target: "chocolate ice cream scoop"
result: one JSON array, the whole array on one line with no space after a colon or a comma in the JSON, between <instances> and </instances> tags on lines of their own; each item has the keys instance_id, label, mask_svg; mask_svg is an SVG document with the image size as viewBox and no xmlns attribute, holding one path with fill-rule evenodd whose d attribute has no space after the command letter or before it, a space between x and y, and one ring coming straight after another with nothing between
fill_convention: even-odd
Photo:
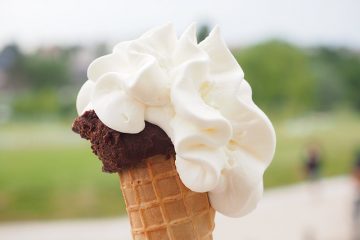
<instances>
[{"instance_id":1,"label":"chocolate ice cream scoop","mask_svg":"<svg viewBox=\"0 0 360 240\"><path fill-rule=\"evenodd\" d=\"M174 154L174 148L170 139L164 131L159 127L146 121L144 130L136 134L131 134L121 133L110 128L103 124L93 110L91 110L76 118L73 124L72 130L77 133L83 138L90 140L92 150L99 158L103 163L103 171L108 172L117 172L125 168L133 167L145 159L159 154L168 155Z\"/></svg>"}]
</instances>

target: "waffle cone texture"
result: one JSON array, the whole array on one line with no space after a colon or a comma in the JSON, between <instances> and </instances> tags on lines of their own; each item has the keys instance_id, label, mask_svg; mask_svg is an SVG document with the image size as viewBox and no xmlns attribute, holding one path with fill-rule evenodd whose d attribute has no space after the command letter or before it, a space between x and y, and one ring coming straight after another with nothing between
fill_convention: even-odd
<instances>
[{"instance_id":1,"label":"waffle cone texture","mask_svg":"<svg viewBox=\"0 0 360 240\"><path fill-rule=\"evenodd\" d=\"M127 212L130 220L132 236L134 240L208 240L212 239L212 233L215 226L214 221L215 213L214 209L210 205L207 193L200 193L194 192L185 187L181 181L175 167L175 156L171 156L157 155L143 161L141 164L133 168L126 169L119 172L122 192L125 200Z\"/></svg>"}]
</instances>

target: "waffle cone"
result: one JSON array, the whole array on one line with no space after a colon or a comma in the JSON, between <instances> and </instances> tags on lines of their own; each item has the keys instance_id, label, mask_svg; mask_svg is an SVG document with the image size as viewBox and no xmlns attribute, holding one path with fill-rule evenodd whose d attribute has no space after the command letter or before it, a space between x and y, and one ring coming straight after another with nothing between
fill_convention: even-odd
<instances>
[{"instance_id":1,"label":"waffle cone","mask_svg":"<svg viewBox=\"0 0 360 240\"><path fill-rule=\"evenodd\" d=\"M158 155L147 159L141 164L133 168L126 169L119 172L122 192L125 200L127 212L130 220L132 236L134 240L211 240L214 227L215 210L210 205L207 193L199 193L191 191L183 185L176 170L174 156L169 157L164 155Z\"/></svg>"}]
</instances>

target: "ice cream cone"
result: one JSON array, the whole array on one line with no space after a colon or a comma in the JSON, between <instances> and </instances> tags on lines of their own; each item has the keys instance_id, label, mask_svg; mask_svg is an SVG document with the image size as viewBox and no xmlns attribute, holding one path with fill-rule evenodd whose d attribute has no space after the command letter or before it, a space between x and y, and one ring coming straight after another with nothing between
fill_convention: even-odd
<instances>
[{"instance_id":1,"label":"ice cream cone","mask_svg":"<svg viewBox=\"0 0 360 240\"><path fill-rule=\"evenodd\" d=\"M235 58L227 47L217 26L201 44L196 41L196 27L192 24L178 39L171 23L151 30L139 38L116 45L113 52L97 59L91 63L87 71L89 80L85 82L78 94L76 103L78 115L73 125L73 131L91 142L92 151L102 162L102 171L110 173L119 173L122 190L131 224L132 239L157 239L189 240L212 239L214 224L215 210L230 217L240 217L254 209L263 191L262 175L274 156L276 141L274 128L268 118L252 101L252 90ZM175 164L175 149L177 157L177 170ZM200 192L194 192L185 187L183 182L191 189Z\"/></svg>"},{"instance_id":2,"label":"ice cream cone","mask_svg":"<svg viewBox=\"0 0 360 240\"><path fill-rule=\"evenodd\" d=\"M118 173L120 177L121 189L125 200L127 212L129 216L130 220L132 236L134 240L193 240L207 240L212 239L212 233L215 225L214 224L215 211L210 205L207 193L199 193L191 191L183 185L176 170L174 156L156 155L145 160L140 164L135 167L122 170Z\"/></svg>"}]
</instances>

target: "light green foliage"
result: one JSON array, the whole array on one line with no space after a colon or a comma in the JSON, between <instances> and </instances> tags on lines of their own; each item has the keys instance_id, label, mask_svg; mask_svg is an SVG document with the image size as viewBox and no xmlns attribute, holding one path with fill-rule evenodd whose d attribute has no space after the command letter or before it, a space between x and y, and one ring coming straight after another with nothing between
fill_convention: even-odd
<instances>
[{"instance_id":1,"label":"light green foliage","mask_svg":"<svg viewBox=\"0 0 360 240\"><path fill-rule=\"evenodd\" d=\"M270 41L247 48L234 51L234 55L243 68L245 73L245 77L251 84L255 101L267 112L279 113L286 116L293 116L304 112L317 110L326 111L333 110L342 106L349 105L358 111L360 107L360 54L347 49L322 47L303 49L287 43L278 41Z\"/></svg>"},{"instance_id":2,"label":"light green foliage","mask_svg":"<svg viewBox=\"0 0 360 240\"><path fill-rule=\"evenodd\" d=\"M31 89L38 89L51 88L53 89L57 87L62 86L69 82L70 76L69 69L67 63L68 62L66 58L62 56L55 56L57 57L49 56L34 55L30 55L25 57L23 67L23 83Z\"/></svg>"},{"instance_id":3,"label":"light green foliage","mask_svg":"<svg viewBox=\"0 0 360 240\"><path fill-rule=\"evenodd\" d=\"M317 82L316 83L316 105L323 110L328 110L341 103L345 103L349 104L359 111L360 109L360 56L357 52L352 52L346 49L335 49L322 47L322 48L313 49L310 59L313 71L316 75Z\"/></svg>"},{"instance_id":4,"label":"light green foliage","mask_svg":"<svg viewBox=\"0 0 360 240\"><path fill-rule=\"evenodd\" d=\"M73 91L69 91L65 88L59 88L57 89L42 89L35 92L26 91L21 93L13 99L12 104L12 109L14 113L14 118L19 119L25 119L29 120L43 118L67 118L75 116L75 105L76 93Z\"/></svg>"},{"instance_id":5,"label":"light green foliage","mask_svg":"<svg viewBox=\"0 0 360 240\"><path fill-rule=\"evenodd\" d=\"M54 90L47 90L45 91L39 91L35 94L28 92L21 94L13 100L13 111L18 115L27 117L25 118L38 117L40 113L40 115L54 115L58 113L60 105L58 98Z\"/></svg>"},{"instance_id":6,"label":"light green foliage","mask_svg":"<svg viewBox=\"0 0 360 240\"><path fill-rule=\"evenodd\" d=\"M271 41L245 49L239 51L235 51L235 56L245 72L245 79L248 80L253 90L253 97L257 104L267 111L284 112L288 112L292 113L301 112L310 109L313 103L314 89L313 85L314 79L307 57L303 50L286 43L275 41Z\"/></svg>"}]
</instances>

